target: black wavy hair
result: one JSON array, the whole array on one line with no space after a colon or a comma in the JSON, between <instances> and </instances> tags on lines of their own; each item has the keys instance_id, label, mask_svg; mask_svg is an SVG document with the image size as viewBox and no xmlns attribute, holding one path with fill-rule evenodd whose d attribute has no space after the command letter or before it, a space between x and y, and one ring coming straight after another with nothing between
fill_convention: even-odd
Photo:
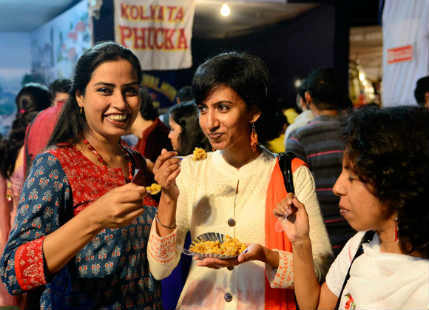
<instances>
[{"instance_id":1,"label":"black wavy hair","mask_svg":"<svg viewBox=\"0 0 429 310\"><path fill-rule=\"evenodd\" d=\"M178 151L178 155L185 155L192 154L195 147L200 147L207 151L211 150L210 144L207 138L203 133L199 125L199 112L197 106L194 101L188 101L172 106L169 110L169 117L173 119L181 128L181 132L179 135L179 142L180 148Z\"/></svg>"},{"instance_id":2,"label":"black wavy hair","mask_svg":"<svg viewBox=\"0 0 429 310\"><path fill-rule=\"evenodd\" d=\"M105 62L123 59L128 61L134 68L139 85L142 79L142 72L139 60L131 50L116 43L111 41L99 43L85 51L76 64L73 78L72 87L69 99L64 106L56 126L47 145L55 145L59 143L69 143L73 144L80 141L87 126L85 117L80 114L80 110L76 98L77 93L84 95L87 86L93 74L97 67Z\"/></svg>"},{"instance_id":3,"label":"black wavy hair","mask_svg":"<svg viewBox=\"0 0 429 310\"><path fill-rule=\"evenodd\" d=\"M192 88L196 104L199 105L203 103L210 94L212 90L221 85L227 86L233 89L245 103L249 107L254 106L258 108L261 113L261 117L256 121L255 126L259 139L262 144L279 136L283 128L284 123L276 122L271 121L282 111L280 105L276 104L271 95L271 89L268 69L264 62L258 57L250 54L232 51L219 54L207 60L198 67L194 75L192 83Z\"/></svg>"},{"instance_id":4,"label":"black wavy hair","mask_svg":"<svg viewBox=\"0 0 429 310\"><path fill-rule=\"evenodd\" d=\"M15 99L17 110L16 116L12 124L11 130L7 139L3 138L0 138L0 173L5 178L9 178L12 174L14 170L15 164L19 151L24 143L25 133L27 125L33 120L40 111L50 106L51 102L51 97L47 87L38 83L28 83L20 90Z\"/></svg>"},{"instance_id":5,"label":"black wavy hair","mask_svg":"<svg viewBox=\"0 0 429 310\"><path fill-rule=\"evenodd\" d=\"M351 114L344 126L345 150L345 155L351 161L353 170L380 201L386 205L388 215L397 212L398 216L398 226L401 249L406 253L417 251L422 254L425 258L429 258L429 209L426 203L429 199L429 111L420 107L397 107L377 109L373 108L361 109Z\"/></svg>"}]
</instances>

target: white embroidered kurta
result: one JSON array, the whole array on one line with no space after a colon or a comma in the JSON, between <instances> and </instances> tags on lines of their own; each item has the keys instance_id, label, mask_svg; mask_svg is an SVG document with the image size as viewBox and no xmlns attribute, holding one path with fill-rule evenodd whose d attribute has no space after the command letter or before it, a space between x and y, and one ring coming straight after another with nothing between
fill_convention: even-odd
<instances>
[{"instance_id":1,"label":"white embroidered kurta","mask_svg":"<svg viewBox=\"0 0 429 310\"><path fill-rule=\"evenodd\" d=\"M169 235L161 238L157 233L155 224L153 224L148 245L148 258L152 274L159 279L167 277L178 263L183 246L186 232L190 230L192 238L207 232L218 232L231 235L246 243L257 243L265 246L265 213L266 193L275 163L275 158L269 153L264 151L254 160L239 169L232 167L224 160L221 151L208 153L207 160L193 161L191 157L186 157L181 163L181 171L177 179L177 183L180 193L177 204L176 219L177 228ZM251 261L236 266L231 270L226 268L214 269L192 265L178 304L177 309L211 309L216 310L229 309L264 310L265 264L258 261ZM332 253L327 233L324 225L315 192L314 181L309 169L303 166L294 171L293 178L297 197L306 206L310 222L310 235L316 265L320 264L323 258ZM289 287L293 286L292 253L280 251L280 263L278 268L274 269L267 266L267 276L272 287Z\"/></svg>"}]
</instances>

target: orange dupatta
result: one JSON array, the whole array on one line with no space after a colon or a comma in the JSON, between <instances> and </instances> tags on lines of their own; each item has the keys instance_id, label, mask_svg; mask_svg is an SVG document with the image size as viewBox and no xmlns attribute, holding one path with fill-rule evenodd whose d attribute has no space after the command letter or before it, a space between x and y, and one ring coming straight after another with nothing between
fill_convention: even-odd
<instances>
[{"instance_id":1,"label":"orange dupatta","mask_svg":"<svg viewBox=\"0 0 429 310\"><path fill-rule=\"evenodd\" d=\"M270 249L276 249L292 252L292 246L285 233L276 231L275 229L278 219L274 215L273 211L277 204L287 196L287 192L285 187L283 174L279 164L278 158L276 158L276 162L267 191L266 203L265 226L265 233L266 247ZM265 310L296 310L296 303L293 289L275 288L271 288L266 276L265 279ZM292 173L299 167L307 164L298 158L294 158L291 163Z\"/></svg>"}]
</instances>

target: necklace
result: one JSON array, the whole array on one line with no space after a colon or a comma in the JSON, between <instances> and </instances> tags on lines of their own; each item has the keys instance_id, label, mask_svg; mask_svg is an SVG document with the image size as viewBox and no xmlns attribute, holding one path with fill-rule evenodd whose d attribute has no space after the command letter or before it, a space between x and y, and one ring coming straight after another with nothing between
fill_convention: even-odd
<instances>
[{"instance_id":1,"label":"necklace","mask_svg":"<svg viewBox=\"0 0 429 310\"><path fill-rule=\"evenodd\" d=\"M107 168L108 167L107 163L94 147L91 145L87 139L84 139L83 142L88 148L96 157L97 161ZM128 163L128 176L126 176L126 180L127 182L131 182L133 173L132 172L132 163L130 155L128 152L120 142L119 144L120 146L125 155L125 157Z\"/></svg>"}]
</instances>

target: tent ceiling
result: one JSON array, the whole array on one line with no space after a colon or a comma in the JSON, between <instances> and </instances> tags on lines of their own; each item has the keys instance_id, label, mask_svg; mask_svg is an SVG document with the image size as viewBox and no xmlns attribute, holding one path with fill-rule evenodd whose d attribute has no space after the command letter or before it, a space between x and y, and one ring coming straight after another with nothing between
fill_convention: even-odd
<instances>
[{"instance_id":1,"label":"tent ceiling","mask_svg":"<svg viewBox=\"0 0 429 310\"><path fill-rule=\"evenodd\" d=\"M245 33L261 27L287 19L292 18L316 6L316 4L306 3L290 3L288 4L259 1L246 2L240 1L229 2L231 9L231 15L227 18L220 16L219 12L223 1L219 0L196 0L197 5L194 20L194 35L198 37L213 38L223 38ZM0 0L0 32L26 32L31 31L42 25L80 1L79 0Z\"/></svg>"}]
</instances>

